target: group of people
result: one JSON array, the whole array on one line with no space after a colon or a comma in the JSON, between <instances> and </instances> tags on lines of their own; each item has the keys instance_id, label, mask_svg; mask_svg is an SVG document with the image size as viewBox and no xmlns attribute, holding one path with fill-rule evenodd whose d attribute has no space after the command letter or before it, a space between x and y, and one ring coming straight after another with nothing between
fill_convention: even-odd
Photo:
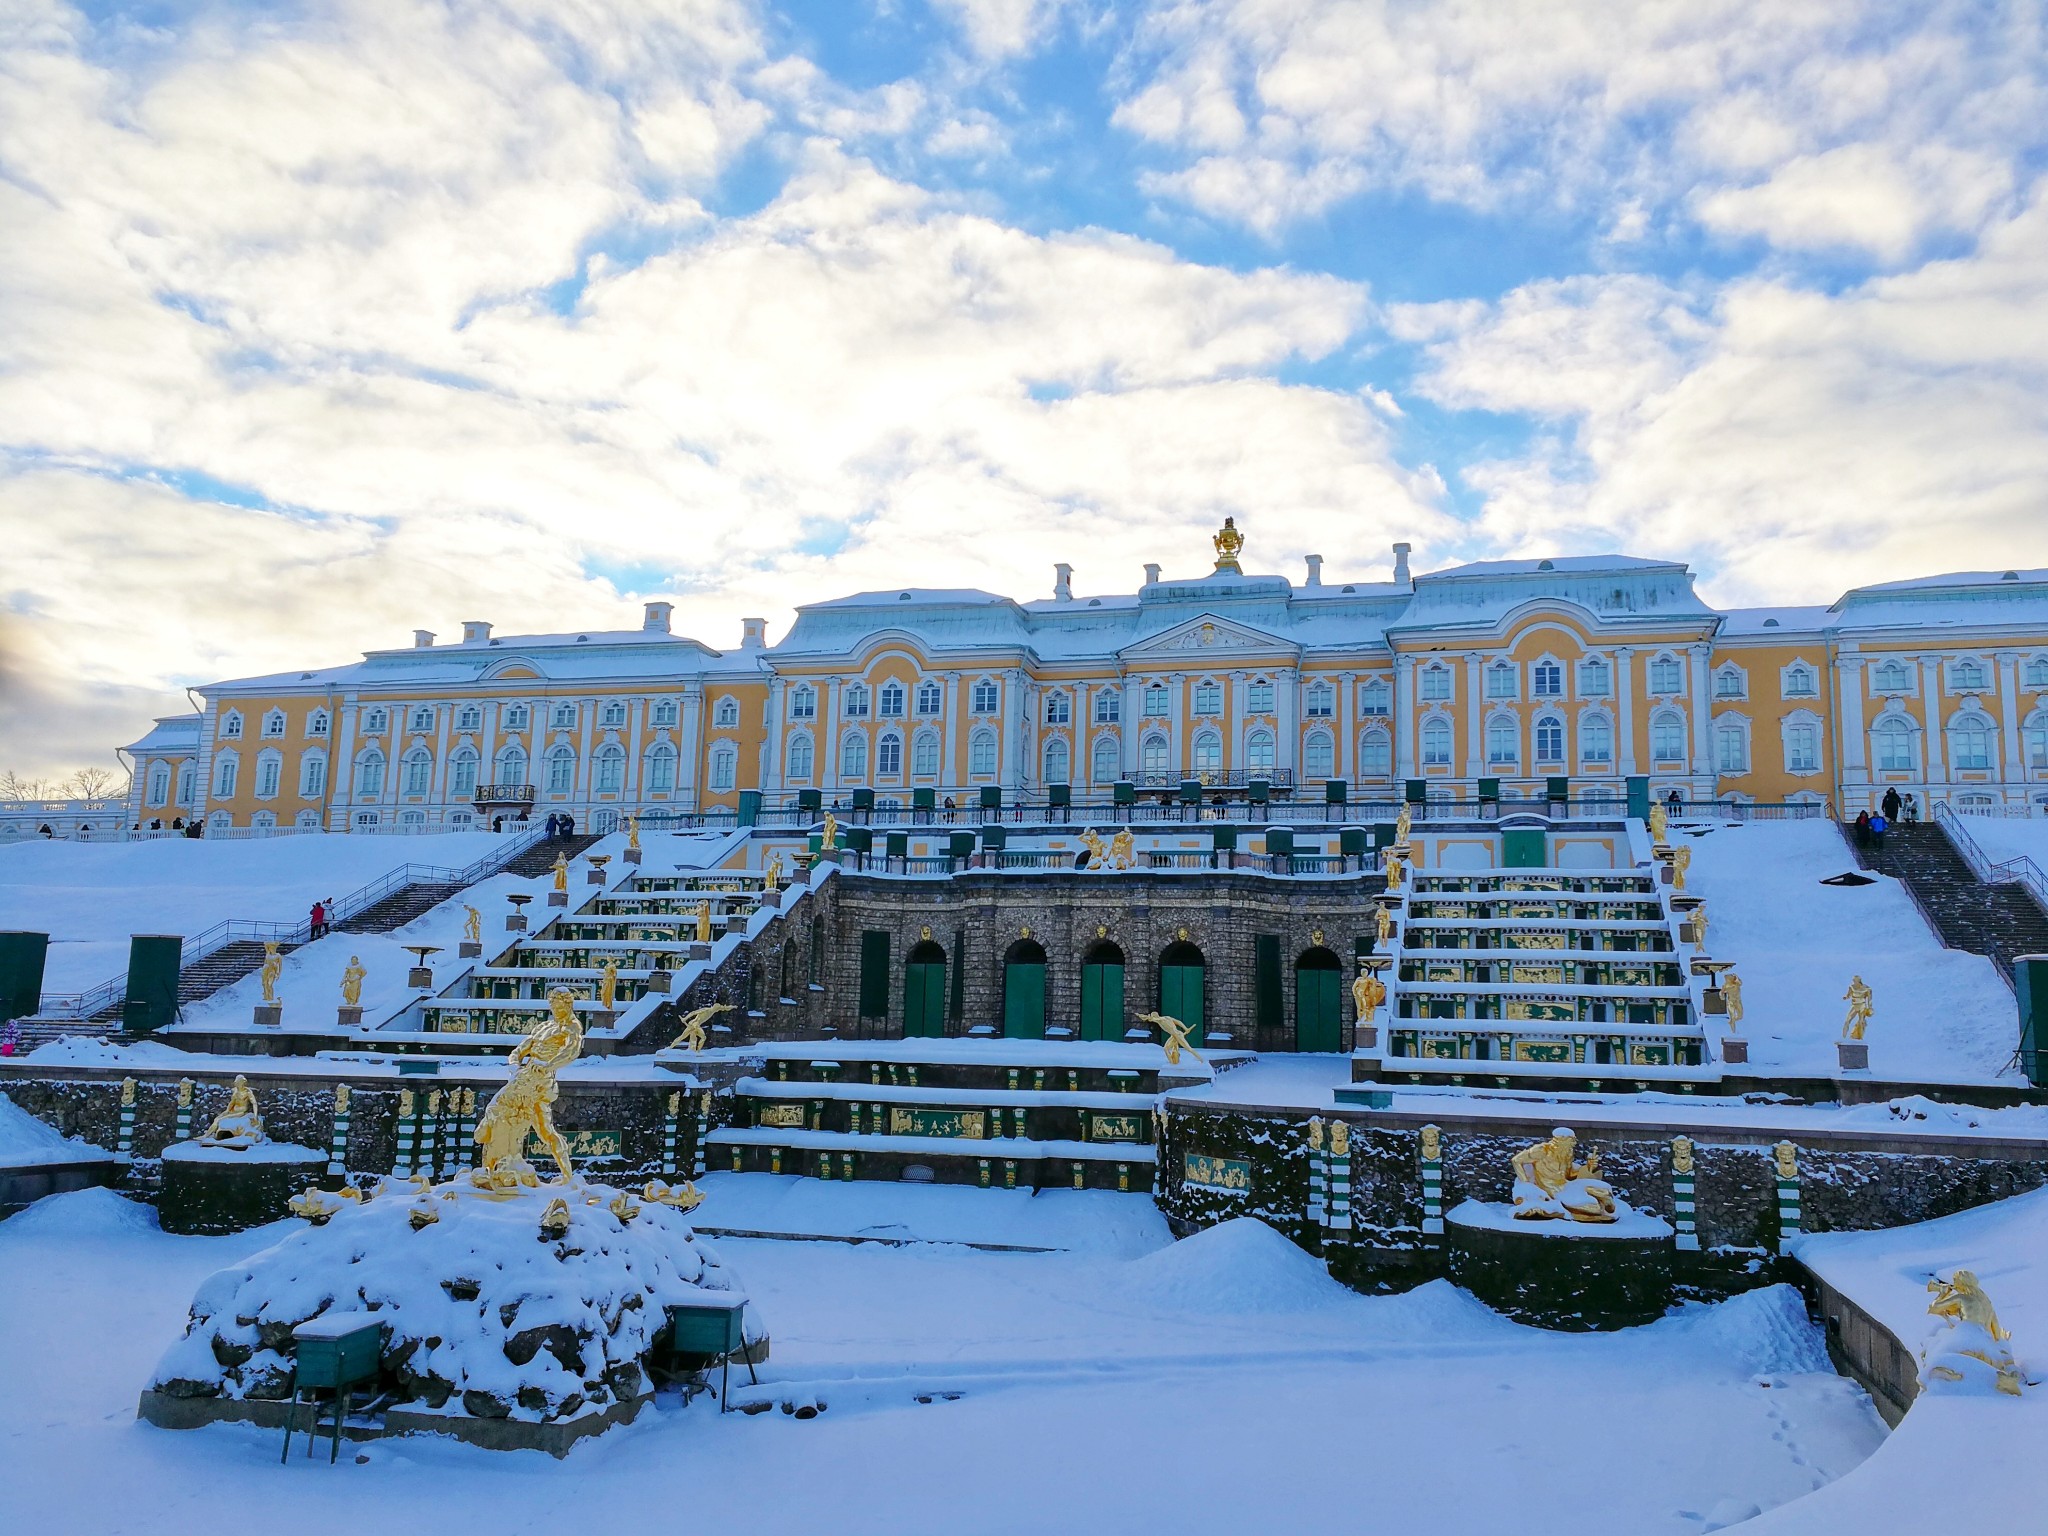
<instances>
[{"instance_id":1,"label":"group of people","mask_svg":"<svg viewBox=\"0 0 2048 1536\"><path fill-rule=\"evenodd\" d=\"M546 835L548 840L566 839L575 835L575 820L573 815L566 813L551 813L546 820Z\"/></svg>"},{"instance_id":2,"label":"group of people","mask_svg":"<svg viewBox=\"0 0 2048 1536\"><path fill-rule=\"evenodd\" d=\"M1910 793L1903 795L1895 787L1887 789L1880 801L1878 811L1860 811L1854 823L1855 838L1859 847L1883 850L1886 833L1896 825L1916 825L1920 820L1920 809L1915 796Z\"/></svg>"},{"instance_id":3,"label":"group of people","mask_svg":"<svg viewBox=\"0 0 2048 1536\"><path fill-rule=\"evenodd\" d=\"M326 936L330 929L334 904L333 898L323 898L315 902L310 909L309 920L309 932L311 940L317 940Z\"/></svg>"}]
</instances>

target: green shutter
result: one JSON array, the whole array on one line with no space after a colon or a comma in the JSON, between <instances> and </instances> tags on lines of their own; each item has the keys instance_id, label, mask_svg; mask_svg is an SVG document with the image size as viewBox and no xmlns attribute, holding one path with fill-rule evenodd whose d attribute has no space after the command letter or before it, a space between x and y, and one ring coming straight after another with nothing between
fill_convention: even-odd
<instances>
[{"instance_id":1,"label":"green shutter","mask_svg":"<svg viewBox=\"0 0 2048 1536\"><path fill-rule=\"evenodd\" d=\"M1160 1006L1158 1011L1167 1016L1179 1019L1187 1026L1190 1042L1198 1046L1203 1042L1204 970L1201 965L1165 965L1161 967Z\"/></svg>"},{"instance_id":2,"label":"green shutter","mask_svg":"<svg viewBox=\"0 0 2048 1536\"><path fill-rule=\"evenodd\" d=\"M1045 1034L1045 964L1041 961L1010 961L1005 964L1004 1000L1004 1035L1010 1038L1042 1039Z\"/></svg>"},{"instance_id":3,"label":"green shutter","mask_svg":"<svg viewBox=\"0 0 2048 1536\"><path fill-rule=\"evenodd\" d=\"M1335 1052L1341 1049L1341 1016L1339 994L1341 971L1332 966L1324 968L1297 967L1296 976L1297 988L1296 1049L1307 1052Z\"/></svg>"},{"instance_id":4,"label":"green shutter","mask_svg":"<svg viewBox=\"0 0 2048 1536\"><path fill-rule=\"evenodd\" d=\"M1516 828L1502 831L1502 866L1506 868L1539 868L1547 866L1545 832L1540 828Z\"/></svg>"},{"instance_id":5,"label":"green shutter","mask_svg":"<svg viewBox=\"0 0 2048 1536\"><path fill-rule=\"evenodd\" d=\"M1089 963L1083 966L1081 1038L1085 1040L1121 1040L1124 1032L1124 991L1125 967L1119 963Z\"/></svg>"},{"instance_id":6,"label":"green shutter","mask_svg":"<svg viewBox=\"0 0 2048 1536\"><path fill-rule=\"evenodd\" d=\"M945 1034L944 1012L946 1001L946 966L944 962L917 961L908 965L906 971L904 1001L904 1034L906 1038L940 1037Z\"/></svg>"},{"instance_id":7,"label":"green shutter","mask_svg":"<svg viewBox=\"0 0 2048 1536\"><path fill-rule=\"evenodd\" d=\"M1255 1026L1262 1031L1280 1029L1284 1021L1280 943L1278 935L1260 934L1255 937L1254 1016Z\"/></svg>"},{"instance_id":8,"label":"green shutter","mask_svg":"<svg viewBox=\"0 0 2048 1536\"><path fill-rule=\"evenodd\" d=\"M864 930L862 934L859 993L859 1012L862 1018L886 1017L889 1012L889 960L890 936L886 930Z\"/></svg>"}]
</instances>

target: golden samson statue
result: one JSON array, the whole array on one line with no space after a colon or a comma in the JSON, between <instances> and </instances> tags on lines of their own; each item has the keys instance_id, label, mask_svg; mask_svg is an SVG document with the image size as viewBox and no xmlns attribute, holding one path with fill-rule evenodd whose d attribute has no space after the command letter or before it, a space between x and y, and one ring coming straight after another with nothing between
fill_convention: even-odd
<instances>
[{"instance_id":1,"label":"golden samson statue","mask_svg":"<svg viewBox=\"0 0 2048 1536\"><path fill-rule=\"evenodd\" d=\"M536 1136L554 1160L563 1184L572 1178L568 1146L552 1121L552 1106L558 1097L557 1074L581 1053L584 1032L574 1010L573 994L565 987L556 987L549 993L549 1016L512 1050L508 1058L513 1075L489 1102L471 1139L482 1149L482 1166L473 1171L472 1180L479 1188L505 1190L538 1185L539 1179L523 1155L529 1135Z\"/></svg>"}]
</instances>

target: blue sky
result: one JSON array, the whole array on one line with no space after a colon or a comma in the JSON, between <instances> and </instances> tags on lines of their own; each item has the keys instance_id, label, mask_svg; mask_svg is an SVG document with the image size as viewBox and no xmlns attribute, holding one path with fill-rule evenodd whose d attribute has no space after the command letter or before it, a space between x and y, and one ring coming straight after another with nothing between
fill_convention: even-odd
<instances>
[{"instance_id":1,"label":"blue sky","mask_svg":"<svg viewBox=\"0 0 2048 1536\"><path fill-rule=\"evenodd\" d=\"M19 0L0 19L0 663L0 734L25 770L95 760L206 678L328 662L479 616L513 631L632 622L638 600L675 594L684 630L726 646L746 613L783 625L796 602L913 579L1038 596L1065 559L1083 591L1130 590L1144 560L1194 570L1219 518L1235 515L1261 569L1383 576L1392 540L1411 540L1422 569L1490 555L1614 550L1687 559L1717 602L1828 602L1849 584L1958 568L2042 564L2048 464L2048 117L2041 4L1862 0L1460 0L676 0L461 0L79 7Z\"/></svg>"}]
</instances>

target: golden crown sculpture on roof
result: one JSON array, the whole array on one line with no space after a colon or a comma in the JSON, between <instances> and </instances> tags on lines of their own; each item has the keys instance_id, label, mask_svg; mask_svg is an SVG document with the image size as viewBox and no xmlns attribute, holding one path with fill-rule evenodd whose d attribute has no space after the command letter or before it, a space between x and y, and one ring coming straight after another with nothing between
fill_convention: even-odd
<instances>
[{"instance_id":1,"label":"golden crown sculpture on roof","mask_svg":"<svg viewBox=\"0 0 2048 1536\"><path fill-rule=\"evenodd\" d=\"M1242 573L1238 558L1244 544L1244 538L1234 527L1234 517L1226 516L1222 529L1212 538L1216 556L1215 569L1219 572Z\"/></svg>"}]
</instances>

